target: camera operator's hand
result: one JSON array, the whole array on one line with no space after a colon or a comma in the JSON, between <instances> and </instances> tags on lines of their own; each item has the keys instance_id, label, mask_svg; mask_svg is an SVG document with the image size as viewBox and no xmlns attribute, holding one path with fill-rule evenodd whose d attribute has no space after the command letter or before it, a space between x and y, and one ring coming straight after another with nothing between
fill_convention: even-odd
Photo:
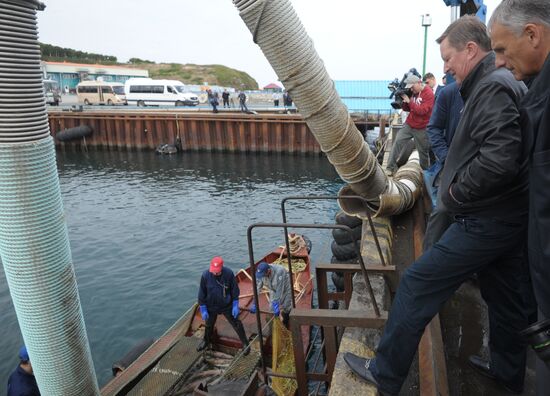
<instances>
[{"instance_id":1,"label":"camera operator's hand","mask_svg":"<svg viewBox=\"0 0 550 396\"><path fill-rule=\"evenodd\" d=\"M403 100L403 102L408 103L410 103L410 99L406 94L402 94L404 95L401 95L401 97Z\"/></svg>"}]
</instances>

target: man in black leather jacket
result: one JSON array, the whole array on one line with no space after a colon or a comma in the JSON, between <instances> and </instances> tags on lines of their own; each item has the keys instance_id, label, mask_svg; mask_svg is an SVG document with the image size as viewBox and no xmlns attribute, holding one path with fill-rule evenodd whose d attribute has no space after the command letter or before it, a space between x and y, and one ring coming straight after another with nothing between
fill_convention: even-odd
<instances>
[{"instance_id":1,"label":"man in black leather jacket","mask_svg":"<svg viewBox=\"0 0 550 396\"><path fill-rule=\"evenodd\" d=\"M451 24L438 40L446 74L450 72L461 86L461 94L465 103L463 113L450 147L441 179L442 199L448 209L454 216L454 221L441 238L406 270L400 282L375 358L367 360L347 352L344 359L356 375L377 386L381 394L398 394L406 377L425 327L463 282L477 272L481 293L488 306L490 333L489 349L491 361L487 362L476 356L471 356L469 362L475 369L492 378L513 393L522 393L525 371L526 349L518 333L527 323L525 308L520 291L520 276L524 259L523 252L527 196L526 165L522 158L522 140L520 130L518 104L526 89L523 83L517 82L508 70L495 68L495 60L485 26L475 16L463 17Z\"/></svg>"},{"instance_id":2,"label":"man in black leather jacket","mask_svg":"<svg viewBox=\"0 0 550 396\"><path fill-rule=\"evenodd\" d=\"M529 90L520 105L522 130L525 140L525 154L529 162L529 198L528 255L534 289L539 311L539 320L550 319L550 130L550 3L546 0L504 0L494 12L489 25L493 47L496 53L497 66L509 68L517 80L532 79ZM550 390L550 370L541 360L537 359L537 395L547 395Z\"/></svg>"}]
</instances>

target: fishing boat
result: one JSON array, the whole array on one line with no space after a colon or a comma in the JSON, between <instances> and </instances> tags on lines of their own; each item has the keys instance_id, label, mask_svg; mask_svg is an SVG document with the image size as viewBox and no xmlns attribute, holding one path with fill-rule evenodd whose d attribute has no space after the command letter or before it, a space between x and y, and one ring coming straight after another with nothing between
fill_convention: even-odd
<instances>
[{"instance_id":1,"label":"fishing boat","mask_svg":"<svg viewBox=\"0 0 550 396\"><path fill-rule=\"evenodd\" d=\"M250 341L250 353L244 353L242 343L233 329L222 314L218 316L211 340L211 349L199 353L196 349L203 337L205 324L201 317L197 303L192 307L169 329L130 365L122 370L118 370L117 375L101 389L102 396L139 395L157 396L155 395L220 394L246 395L253 394L258 387L258 369L261 359L260 344L256 314L250 313L250 308L254 301L252 272L255 268L250 266L235 273L240 292L239 303L240 311L239 318L243 324L247 336ZM291 235L290 244L295 302L296 308L307 309L311 308L313 293L313 286L309 253L312 244L304 237ZM271 304L268 290L258 290L259 297L258 309L262 327L262 343L264 354L272 359L275 354L275 365L278 356L292 356L292 341L285 352L281 354L282 345L278 340L274 349L272 343L272 329L282 327L270 310ZM288 271L288 258L285 247L279 246L255 263L265 261L273 265L283 265ZM310 329L305 326L302 330L303 347L305 353L309 345Z\"/></svg>"}]
</instances>

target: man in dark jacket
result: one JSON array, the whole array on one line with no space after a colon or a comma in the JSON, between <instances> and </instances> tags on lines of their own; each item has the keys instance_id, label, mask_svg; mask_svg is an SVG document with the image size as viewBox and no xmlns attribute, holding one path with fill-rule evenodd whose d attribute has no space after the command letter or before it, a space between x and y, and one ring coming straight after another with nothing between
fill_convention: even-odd
<instances>
[{"instance_id":1,"label":"man in dark jacket","mask_svg":"<svg viewBox=\"0 0 550 396\"><path fill-rule=\"evenodd\" d=\"M436 163L430 169L434 174L432 189L433 193L437 195L436 203L430 215L425 234L423 244L424 251L431 247L441 236L452 222L452 218L441 201L441 195L439 191L440 175L444 165L447 154L460 118L463 107L463 101L459 90L459 86L455 81L447 86L442 87L436 101L427 129L427 131L432 150L436 158Z\"/></svg>"},{"instance_id":2,"label":"man in dark jacket","mask_svg":"<svg viewBox=\"0 0 550 396\"><path fill-rule=\"evenodd\" d=\"M223 106L225 109L226 107L228 108L230 107L229 103L229 99L230 95L226 88L223 92L222 94Z\"/></svg>"},{"instance_id":3,"label":"man in dark jacket","mask_svg":"<svg viewBox=\"0 0 550 396\"><path fill-rule=\"evenodd\" d=\"M223 314L227 320L236 332L242 342L245 355L249 353L248 342L242 323L238 318L239 314L239 296L240 292L234 275L231 269L223 267L223 259L217 256L212 259L209 270L204 271L201 278L198 299L199 306L202 318L206 323L204 338L197 348L197 351L201 351L209 346L214 327L218 314Z\"/></svg>"},{"instance_id":4,"label":"man in dark jacket","mask_svg":"<svg viewBox=\"0 0 550 396\"><path fill-rule=\"evenodd\" d=\"M523 301L519 290L523 256L527 192L526 165L522 160L518 104L526 89L524 85L516 81L508 70L495 68L495 58L485 26L475 16L465 16L451 24L438 40L446 72L451 73L459 84L465 107L447 156L441 179L442 199L448 209L453 212L455 221L438 241L406 270L400 282L387 322L374 359L364 359L348 352L343 359L360 378L376 385L382 393L397 394L406 377L425 327L463 282L477 271L481 293L488 307L490 335L489 345L490 361L486 362L477 356L471 356L469 360L472 367L493 379L513 393L522 393L525 372L526 348L518 334L527 322Z\"/></svg>"},{"instance_id":5,"label":"man in dark jacket","mask_svg":"<svg viewBox=\"0 0 550 396\"><path fill-rule=\"evenodd\" d=\"M218 113L218 111L217 107L219 103L218 100L218 96L217 92L213 92L209 89L208 88L207 93L209 102L213 108L213 112L216 113Z\"/></svg>"},{"instance_id":6,"label":"man in dark jacket","mask_svg":"<svg viewBox=\"0 0 550 396\"><path fill-rule=\"evenodd\" d=\"M238 95L240 107L240 110L243 112L249 112L249 111L246 104L247 98L246 94L242 91L240 91L240 92Z\"/></svg>"},{"instance_id":7,"label":"man in dark jacket","mask_svg":"<svg viewBox=\"0 0 550 396\"><path fill-rule=\"evenodd\" d=\"M426 84L423 84L422 80L414 74L410 74L405 80L406 88L412 90L413 94L411 98L406 95L402 95L403 100L402 109L409 112L409 114L402 129L398 132L389 155L386 170L387 175L393 175L398 167L397 160L403 149L412 138L419 154L419 158L422 169L427 169L429 166L429 143L426 131L426 127L430 119L434 103L434 94L431 87Z\"/></svg>"},{"instance_id":8,"label":"man in dark jacket","mask_svg":"<svg viewBox=\"0 0 550 396\"><path fill-rule=\"evenodd\" d=\"M517 80L533 79L528 92L520 105L522 129L525 140L525 155L528 159L529 186L528 256L533 285L539 311L539 320L550 319L550 130L550 3L546 0L504 0L494 12L489 24L493 47L496 53L497 66L509 68ZM541 360L537 358L537 395L547 395L550 390L550 371Z\"/></svg>"},{"instance_id":9,"label":"man in dark jacket","mask_svg":"<svg viewBox=\"0 0 550 396\"><path fill-rule=\"evenodd\" d=\"M33 371L32 367L26 347L22 346L19 352L20 363L15 370L10 376L8 381L7 394L9 396L40 396L40 394Z\"/></svg>"}]
</instances>

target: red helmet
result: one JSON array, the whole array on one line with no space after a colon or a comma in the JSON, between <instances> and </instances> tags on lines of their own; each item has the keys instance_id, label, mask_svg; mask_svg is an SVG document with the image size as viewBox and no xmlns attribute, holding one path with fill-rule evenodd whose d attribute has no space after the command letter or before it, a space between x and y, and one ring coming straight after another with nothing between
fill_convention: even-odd
<instances>
[{"instance_id":1,"label":"red helmet","mask_svg":"<svg viewBox=\"0 0 550 396\"><path fill-rule=\"evenodd\" d=\"M220 273L223 267L223 259L219 256L213 257L210 263L210 267L209 272L213 273L215 274Z\"/></svg>"}]
</instances>

